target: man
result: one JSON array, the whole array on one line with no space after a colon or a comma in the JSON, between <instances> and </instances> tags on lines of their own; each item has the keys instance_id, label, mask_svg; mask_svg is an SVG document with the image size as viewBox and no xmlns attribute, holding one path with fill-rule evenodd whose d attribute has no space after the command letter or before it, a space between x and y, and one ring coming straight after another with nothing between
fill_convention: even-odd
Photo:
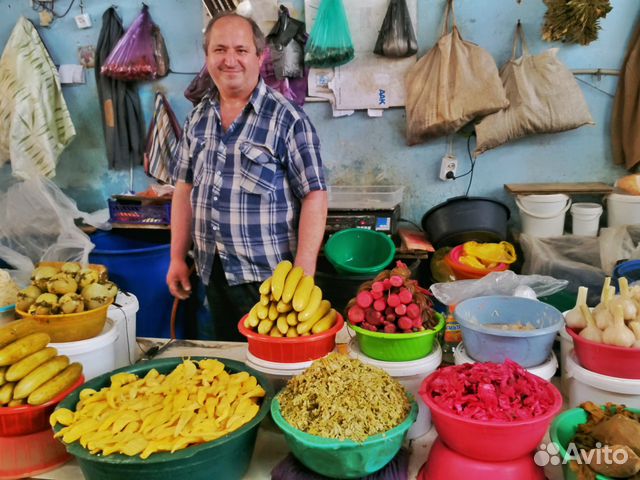
<instances>
[{"instance_id":1,"label":"man","mask_svg":"<svg viewBox=\"0 0 640 480\"><path fill-rule=\"evenodd\" d=\"M259 283L270 276L279 262L288 259L304 269L306 274L313 275L326 221L327 197L317 134L304 112L265 84L259 75L265 41L260 29L252 20L227 12L212 18L205 32L204 46L208 71L216 87L196 106L185 124L183 136L177 150L176 189L173 196L171 226L171 261L166 281L173 296L186 299L192 290L185 258L193 239L195 243L195 262L201 279L207 286L207 294L218 340L244 340L237 330L237 322L259 299Z\"/></svg>"}]
</instances>

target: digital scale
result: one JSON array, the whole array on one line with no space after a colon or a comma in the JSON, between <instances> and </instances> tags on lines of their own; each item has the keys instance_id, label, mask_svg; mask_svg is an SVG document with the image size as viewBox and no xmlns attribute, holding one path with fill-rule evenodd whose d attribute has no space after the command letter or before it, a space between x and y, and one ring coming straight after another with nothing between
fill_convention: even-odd
<instances>
[{"instance_id":1,"label":"digital scale","mask_svg":"<svg viewBox=\"0 0 640 480\"><path fill-rule=\"evenodd\" d=\"M378 231L389 234L395 234L400 216L400 204L402 200L402 194L404 187L400 186L328 186L329 205L325 233L329 234L349 228L360 228Z\"/></svg>"}]
</instances>

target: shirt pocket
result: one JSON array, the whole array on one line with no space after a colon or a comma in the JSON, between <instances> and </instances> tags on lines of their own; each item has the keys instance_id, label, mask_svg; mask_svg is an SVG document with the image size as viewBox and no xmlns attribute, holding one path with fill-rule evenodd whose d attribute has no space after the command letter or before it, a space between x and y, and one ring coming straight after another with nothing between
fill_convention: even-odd
<instances>
[{"instance_id":1,"label":"shirt pocket","mask_svg":"<svg viewBox=\"0 0 640 480\"><path fill-rule=\"evenodd\" d=\"M277 174L277 167L276 160L267 147L244 142L240 146L242 161L240 188L247 193L262 195L269 195L276 191L276 187L275 179Z\"/></svg>"}]
</instances>

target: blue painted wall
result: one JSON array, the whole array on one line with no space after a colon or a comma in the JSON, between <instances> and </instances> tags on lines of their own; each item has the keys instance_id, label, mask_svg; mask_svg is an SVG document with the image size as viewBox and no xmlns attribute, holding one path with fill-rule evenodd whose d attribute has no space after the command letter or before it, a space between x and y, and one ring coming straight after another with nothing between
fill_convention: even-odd
<instances>
[{"instance_id":1,"label":"blue painted wall","mask_svg":"<svg viewBox=\"0 0 640 480\"><path fill-rule=\"evenodd\" d=\"M319 131L323 144L323 152L330 184L405 184L404 216L418 223L425 210L449 197L465 194L469 177L444 183L437 178L441 159L447 149L446 138L407 148L404 139L404 109L386 111L382 118L369 119L361 111L348 118L332 119L328 104L316 103L305 107ZM615 77L581 77L596 88L580 84L597 125L559 134L529 137L486 153L478 159L470 194L499 198L515 209L513 202L503 190L503 183L585 181L603 181L611 183L626 171L612 165L610 147L610 114L617 81ZM586 47L542 42L539 33L546 8L541 0L457 0L456 5L457 20L463 37L486 48L501 66L510 56L514 26L518 18L523 22L531 51L536 53L552 46L560 47L559 57L572 69L593 68L617 69L621 67L628 40L640 16L638 0L612 0L613 9L603 21L599 39ZM109 195L126 191L129 185L128 171L111 171L107 168L93 70L88 72L86 85L62 87L79 135L61 156L55 181L86 210L103 208ZM197 72L204 61L201 45L202 16L200 0L147 0L153 20L160 25L168 46L172 69L179 72ZM90 29L78 31L72 17L80 13L77 1L67 17L55 20L51 27L38 29L56 64L77 63L78 46L95 44L100 30L102 13L111 5L116 5L126 28L139 12L142 3L122 0L88 0L85 6L95 25ZM140 85L140 93L148 122L152 108L154 91L159 88L166 92L181 122L190 110L190 103L181 95L193 76L173 74L161 80ZM418 41L423 55L437 40L445 0L418 0ZM38 15L30 8L30 0L0 0L0 49L4 47L18 16L23 15L38 24ZM465 138L456 135L454 147L460 162L459 173L469 169ZM134 189L146 189L147 180L141 168L135 170ZM7 184L11 172L6 165L0 169L0 187ZM55 0L56 10L64 11L72 0ZM296 12L301 12L302 0L288 1Z\"/></svg>"}]
</instances>

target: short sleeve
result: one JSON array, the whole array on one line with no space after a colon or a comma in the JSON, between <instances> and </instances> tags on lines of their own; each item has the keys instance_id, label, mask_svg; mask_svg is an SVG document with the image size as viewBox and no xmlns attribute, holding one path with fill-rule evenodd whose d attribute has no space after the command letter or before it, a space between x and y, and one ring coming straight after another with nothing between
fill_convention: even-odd
<instances>
[{"instance_id":1,"label":"short sleeve","mask_svg":"<svg viewBox=\"0 0 640 480\"><path fill-rule=\"evenodd\" d=\"M288 169L289 181L293 191L298 198L303 198L312 191L321 190L326 190L326 186L320 150L320 142L316 130L308 118L304 115L296 119L288 133L286 142L288 158Z\"/></svg>"}]
</instances>

